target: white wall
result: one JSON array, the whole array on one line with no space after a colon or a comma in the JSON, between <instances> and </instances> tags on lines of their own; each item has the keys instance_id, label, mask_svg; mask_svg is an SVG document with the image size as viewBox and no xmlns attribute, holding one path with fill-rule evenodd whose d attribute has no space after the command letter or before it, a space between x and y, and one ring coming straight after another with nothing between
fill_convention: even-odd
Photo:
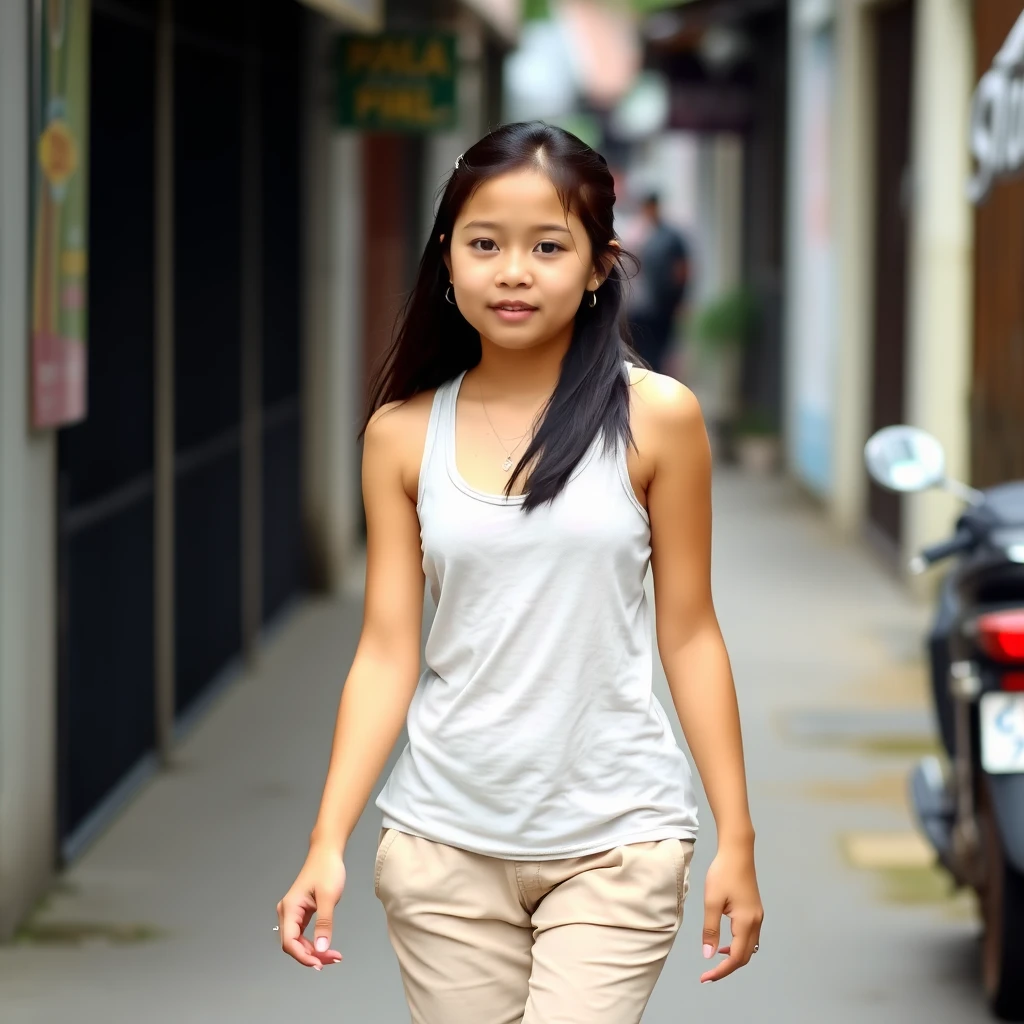
<instances>
[{"instance_id":1,"label":"white wall","mask_svg":"<svg viewBox=\"0 0 1024 1024\"><path fill-rule=\"evenodd\" d=\"M787 230L784 398L787 464L800 482L828 503L834 490L834 459L837 338L834 205L835 39L832 3L801 0L790 7L789 144L787 158Z\"/></svg>"},{"instance_id":2,"label":"white wall","mask_svg":"<svg viewBox=\"0 0 1024 1024\"><path fill-rule=\"evenodd\" d=\"M0 939L6 938L47 886L54 864L56 820L55 683L55 443L52 433L33 435L28 430L27 388L28 324L28 201L29 195L27 21L28 3L0 3L0 225L0 427Z\"/></svg>"},{"instance_id":3,"label":"white wall","mask_svg":"<svg viewBox=\"0 0 1024 1024\"><path fill-rule=\"evenodd\" d=\"M908 421L934 434L945 445L948 474L965 480L969 472L969 398L973 336L973 213L965 191L971 170L969 150L969 115L974 76L972 11L964 0L930 0L917 6L914 52L913 115L914 186L910 236L909 335L906 404ZM908 558L922 546L947 537L961 505L947 495L932 492L908 497L905 511L904 556Z\"/></svg>"},{"instance_id":4,"label":"white wall","mask_svg":"<svg viewBox=\"0 0 1024 1024\"><path fill-rule=\"evenodd\" d=\"M309 74L306 91L306 227L304 378L304 517L310 553L322 585L335 594L340 591L358 548L360 503L358 430L361 411L363 273L362 172L362 145L359 133L335 131L332 121L330 59L334 28L324 20L314 19L307 42Z\"/></svg>"},{"instance_id":5,"label":"white wall","mask_svg":"<svg viewBox=\"0 0 1024 1024\"><path fill-rule=\"evenodd\" d=\"M663 215L668 222L691 233L698 215L697 158L699 137L693 133L678 131L665 131L654 142L653 159Z\"/></svg>"}]
</instances>

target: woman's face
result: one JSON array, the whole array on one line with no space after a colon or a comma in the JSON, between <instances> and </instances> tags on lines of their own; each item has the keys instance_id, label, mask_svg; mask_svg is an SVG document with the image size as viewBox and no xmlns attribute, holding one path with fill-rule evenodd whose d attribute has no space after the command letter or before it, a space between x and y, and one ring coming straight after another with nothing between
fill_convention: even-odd
<instances>
[{"instance_id":1,"label":"woman's face","mask_svg":"<svg viewBox=\"0 0 1024 1024\"><path fill-rule=\"evenodd\" d=\"M571 332L573 321L586 290L595 290L602 281L594 267L591 243L577 215L566 214L551 180L540 171L523 170L496 177L481 185L465 204L455 221L448 260L456 302L465 319L487 340L502 348L526 348L545 343Z\"/></svg>"}]
</instances>

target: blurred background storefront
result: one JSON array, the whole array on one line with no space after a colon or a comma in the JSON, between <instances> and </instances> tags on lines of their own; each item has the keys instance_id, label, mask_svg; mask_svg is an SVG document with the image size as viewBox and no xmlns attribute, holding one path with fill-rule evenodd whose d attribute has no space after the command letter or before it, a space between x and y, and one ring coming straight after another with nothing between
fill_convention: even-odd
<instances>
[{"instance_id":1,"label":"blurred background storefront","mask_svg":"<svg viewBox=\"0 0 1024 1024\"><path fill-rule=\"evenodd\" d=\"M628 243L636 236L641 197L657 191L666 220L684 233L691 253L689 297L677 320L674 367L699 395L722 461L788 473L842 535L866 541L896 571L917 547L946 535L957 506L935 494L897 498L870 485L862 465L863 442L875 428L902 420L928 429L944 443L951 473L981 487L1024 472L1024 213L1021 0L430 0L21 0L0 5L0 589L0 936L8 935L61 864L75 858L111 821L223 689L258 661L261 644L308 592L336 593L358 560L363 533L357 435L371 371L384 350L432 222L436 194L459 154L498 122L538 117L567 127L604 152L617 180L617 230Z\"/></svg>"}]
</instances>

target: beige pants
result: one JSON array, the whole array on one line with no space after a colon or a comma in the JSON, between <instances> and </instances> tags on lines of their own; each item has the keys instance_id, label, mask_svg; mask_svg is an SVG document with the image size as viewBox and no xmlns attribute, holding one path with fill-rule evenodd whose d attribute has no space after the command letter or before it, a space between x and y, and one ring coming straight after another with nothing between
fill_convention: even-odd
<instances>
[{"instance_id":1,"label":"beige pants","mask_svg":"<svg viewBox=\"0 0 1024 1024\"><path fill-rule=\"evenodd\" d=\"M479 856L390 829L382 833L375 866L375 890L386 911L390 938L398 958L413 1024L635 1024L639 1022L680 926L694 843L676 839L625 846L595 855L554 861L518 862Z\"/></svg>"}]
</instances>

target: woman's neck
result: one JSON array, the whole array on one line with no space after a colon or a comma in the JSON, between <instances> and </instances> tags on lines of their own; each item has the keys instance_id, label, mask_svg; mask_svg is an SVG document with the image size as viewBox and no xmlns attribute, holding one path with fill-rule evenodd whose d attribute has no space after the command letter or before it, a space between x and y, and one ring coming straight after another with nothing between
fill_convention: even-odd
<instances>
[{"instance_id":1,"label":"woman's neck","mask_svg":"<svg viewBox=\"0 0 1024 1024\"><path fill-rule=\"evenodd\" d=\"M481 337L482 360L471 372L478 386L488 393L528 399L546 397L553 392L561 372L562 363L571 342L571 330L566 335L527 349L517 350L500 347Z\"/></svg>"}]
</instances>

